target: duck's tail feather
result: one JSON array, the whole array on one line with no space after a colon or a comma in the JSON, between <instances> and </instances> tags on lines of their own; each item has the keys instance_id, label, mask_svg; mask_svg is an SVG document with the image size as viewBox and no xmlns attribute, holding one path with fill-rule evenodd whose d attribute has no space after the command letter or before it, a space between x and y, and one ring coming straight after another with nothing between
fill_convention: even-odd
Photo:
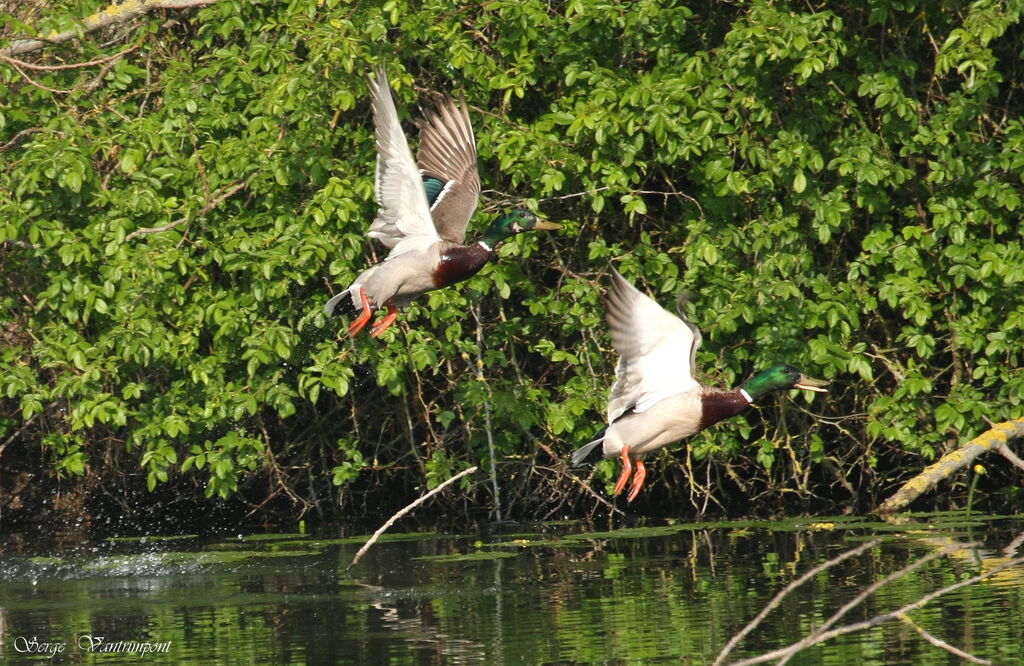
<instances>
[{"instance_id":1,"label":"duck's tail feather","mask_svg":"<svg viewBox=\"0 0 1024 666\"><path fill-rule=\"evenodd\" d=\"M571 456L570 463L572 467L579 467L586 464L596 463L603 458L603 443L607 428L605 428L600 431L595 439L576 450Z\"/></svg>"},{"instance_id":2,"label":"duck's tail feather","mask_svg":"<svg viewBox=\"0 0 1024 666\"><path fill-rule=\"evenodd\" d=\"M359 311L353 302L351 297L350 290L346 290L335 295L325 304L324 309L325 313L329 315L338 316L344 315L349 316L357 314Z\"/></svg>"}]
</instances>

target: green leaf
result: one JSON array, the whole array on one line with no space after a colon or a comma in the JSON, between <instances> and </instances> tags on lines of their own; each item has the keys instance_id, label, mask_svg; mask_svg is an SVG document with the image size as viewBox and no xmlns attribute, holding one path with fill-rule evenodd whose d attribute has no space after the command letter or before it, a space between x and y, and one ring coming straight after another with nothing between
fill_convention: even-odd
<instances>
[{"instance_id":1,"label":"green leaf","mask_svg":"<svg viewBox=\"0 0 1024 666\"><path fill-rule=\"evenodd\" d=\"M803 192L806 188L806 178L802 170L797 172L793 181L793 188L795 192L799 194Z\"/></svg>"}]
</instances>

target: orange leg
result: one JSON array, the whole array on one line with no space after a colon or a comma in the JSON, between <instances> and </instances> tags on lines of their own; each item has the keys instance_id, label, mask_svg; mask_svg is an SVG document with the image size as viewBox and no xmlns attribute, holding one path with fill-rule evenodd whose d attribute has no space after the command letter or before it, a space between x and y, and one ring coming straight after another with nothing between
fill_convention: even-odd
<instances>
[{"instance_id":1,"label":"orange leg","mask_svg":"<svg viewBox=\"0 0 1024 666\"><path fill-rule=\"evenodd\" d=\"M617 495L621 493L632 473L632 467L629 455L629 446L624 446L621 453L621 456L623 468L612 495Z\"/></svg>"},{"instance_id":2,"label":"orange leg","mask_svg":"<svg viewBox=\"0 0 1024 666\"><path fill-rule=\"evenodd\" d=\"M636 463L636 472L633 478L630 492L627 498L627 502L632 502L639 493L644 483L647 473L646 468L642 460L638 459Z\"/></svg>"},{"instance_id":3,"label":"orange leg","mask_svg":"<svg viewBox=\"0 0 1024 666\"><path fill-rule=\"evenodd\" d=\"M398 316L398 312L394 305L387 303L388 313L385 317L375 322L371 332L371 337L376 338L385 330L393 324Z\"/></svg>"},{"instance_id":4,"label":"orange leg","mask_svg":"<svg viewBox=\"0 0 1024 666\"><path fill-rule=\"evenodd\" d=\"M350 337L353 337L363 329L373 314L364 288L360 288L360 296L362 307L362 311L358 317L350 323L349 330Z\"/></svg>"}]
</instances>

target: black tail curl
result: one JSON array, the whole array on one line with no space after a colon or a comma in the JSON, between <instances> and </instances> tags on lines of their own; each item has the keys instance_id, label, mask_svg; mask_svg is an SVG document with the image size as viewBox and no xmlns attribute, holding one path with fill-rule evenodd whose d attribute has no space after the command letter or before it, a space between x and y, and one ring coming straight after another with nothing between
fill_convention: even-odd
<instances>
[{"instance_id":1,"label":"black tail curl","mask_svg":"<svg viewBox=\"0 0 1024 666\"><path fill-rule=\"evenodd\" d=\"M325 313L332 316L349 316L356 315L359 311L354 304L348 290L334 296L325 304L324 309Z\"/></svg>"}]
</instances>

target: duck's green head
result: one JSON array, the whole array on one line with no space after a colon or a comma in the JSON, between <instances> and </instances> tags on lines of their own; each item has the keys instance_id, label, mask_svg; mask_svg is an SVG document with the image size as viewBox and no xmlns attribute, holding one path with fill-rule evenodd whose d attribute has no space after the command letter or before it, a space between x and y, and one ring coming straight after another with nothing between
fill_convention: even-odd
<instances>
[{"instance_id":1,"label":"duck's green head","mask_svg":"<svg viewBox=\"0 0 1024 666\"><path fill-rule=\"evenodd\" d=\"M534 230L553 230L560 229L561 225L538 218L533 212L523 209L514 209L507 212L493 222L483 234L483 240L489 247L494 248L499 243L511 236L522 232Z\"/></svg>"},{"instance_id":2,"label":"duck's green head","mask_svg":"<svg viewBox=\"0 0 1024 666\"><path fill-rule=\"evenodd\" d=\"M796 368L787 364L781 364L768 369L757 374L740 387L754 400L768 393L779 390L786 390L794 388L817 392L827 392L824 387L828 385L828 381L811 378L804 375Z\"/></svg>"}]
</instances>

